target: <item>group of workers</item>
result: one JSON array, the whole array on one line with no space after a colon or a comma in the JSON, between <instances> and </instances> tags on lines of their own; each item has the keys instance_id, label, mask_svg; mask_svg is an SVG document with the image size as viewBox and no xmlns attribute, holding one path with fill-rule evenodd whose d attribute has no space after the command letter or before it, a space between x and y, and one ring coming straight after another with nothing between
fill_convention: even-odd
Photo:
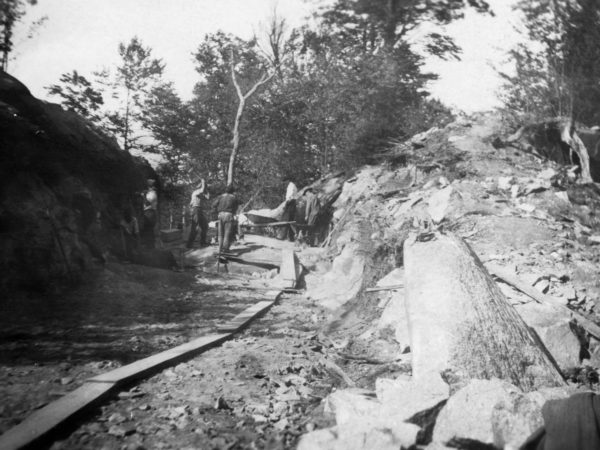
<instances>
[{"instance_id":1,"label":"group of workers","mask_svg":"<svg viewBox=\"0 0 600 450\"><path fill-rule=\"evenodd\" d=\"M232 185L228 185L224 193L217 198L212 204L212 214L217 217L218 240L220 252L228 252L231 244L234 239L237 228L235 226L239 203ZM191 221L190 230L186 247L191 249L200 229L200 246L208 246L207 236L208 226L208 220L206 216L206 212L210 196L205 180L203 179L196 185L196 189L192 193L190 202L191 216Z\"/></svg>"},{"instance_id":2,"label":"group of workers","mask_svg":"<svg viewBox=\"0 0 600 450\"><path fill-rule=\"evenodd\" d=\"M284 211L282 221L295 222L303 227L296 237L290 227L284 228L283 232L291 239L305 240L309 245L313 245L315 240L314 230L320 210L320 203L312 188L308 187L304 189L301 196L294 182L289 180L286 190ZM228 252L236 234L242 235L241 229L237 224L236 216L238 212L239 203L232 186L228 185L225 193L218 197L212 204L212 214L217 217L218 236L220 252ZM190 204L191 214L191 222L190 231L187 242L187 248L192 248L199 230L200 234L200 246L208 245L207 239L208 221L206 214L208 208L209 194L205 180L201 179L191 194Z\"/></svg>"},{"instance_id":3,"label":"group of workers","mask_svg":"<svg viewBox=\"0 0 600 450\"><path fill-rule=\"evenodd\" d=\"M207 184L203 178L194 186L190 201L190 228L186 244L186 248L192 248L197 237L200 232L200 246L210 245L207 239L208 225L208 210L210 205L213 217L217 217L219 252L228 253L237 233L241 234L236 218L239 206L239 202L232 184L227 186L224 193L219 196L210 204L210 196ZM155 245L155 229L158 217L158 196L156 190L155 180L149 179L147 183L147 189L141 193L143 204L143 211L141 227L130 208L125 210L120 225L125 255L128 259L140 243L146 249L153 249ZM288 236L293 239L303 239L311 245L314 244L314 228L320 209L319 200L310 187L305 188L301 197L295 184L290 180L286 190L284 214L284 221L295 221L299 224L304 226L298 236Z\"/></svg>"},{"instance_id":4,"label":"group of workers","mask_svg":"<svg viewBox=\"0 0 600 450\"><path fill-rule=\"evenodd\" d=\"M123 215L120 225L123 242L124 252L127 259L131 259L131 255L136 251L139 242L146 249L155 249L155 231L158 215L158 198L154 179L148 179L147 184L147 189L141 193L143 204L142 222L141 227L129 207L123 211ZM234 193L234 189L231 185L226 188L225 193L218 197L213 203L214 214L218 219L218 230L219 248L224 252L228 252L236 230L234 224L238 206L238 201ZM202 178L191 195L190 208L191 224L187 244L188 249L192 247L199 230L201 246L208 245L207 238L208 222L206 213L209 199L209 193L205 182Z\"/></svg>"},{"instance_id":5,"label":"group of workers","mask_svg":"<svg viewBox=\"0 0 600 450\"><path fill-rule=\"evenodd\" d=\"M288 184L286 190L285 205L282 221L296 222L296 225L300 225L298 236L294 235L293 229L291 227L283 231L291 241L297 239L307 243L311 246L315 244L315 230L321 207L319 200L311 187L306 187L300 197L296 184L291 180L287 180Z\"/></svg>"}]
</instances>

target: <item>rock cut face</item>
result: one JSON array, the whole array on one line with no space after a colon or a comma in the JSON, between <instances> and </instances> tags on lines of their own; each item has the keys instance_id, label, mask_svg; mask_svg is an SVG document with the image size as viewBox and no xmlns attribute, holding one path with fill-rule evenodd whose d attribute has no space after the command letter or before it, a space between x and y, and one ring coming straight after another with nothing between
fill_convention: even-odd
<instances>
[{"instance_id":1,"label":"rock cut face","mask_svg":"<svg viewBox=\"0 0 600 450\"><path fill-rule=\"evenodd\" d=\"M0 268L3 274L0 284L0 290L12 292L16 288L43 290L66 283L77 282L93 260L102 260L106 250L112 246L119 248L118 224L124 207L136 206L134 193L144 188L146 179L154 173L145 160L135 158L120 149L115 140L103 134L75 113L63 110L60 106L36 100L24 85L3 71L0 76Z\"/></svg>"}]
</instances>

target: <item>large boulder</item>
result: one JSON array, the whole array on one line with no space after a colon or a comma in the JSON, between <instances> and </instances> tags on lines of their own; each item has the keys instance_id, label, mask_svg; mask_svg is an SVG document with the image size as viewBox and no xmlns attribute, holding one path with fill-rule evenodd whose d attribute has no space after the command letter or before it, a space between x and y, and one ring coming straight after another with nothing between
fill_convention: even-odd
<instances>
[{"instance_id":1,"label":"large boulder","mask_svg":"<svg viewBox=\"0 0 600 450\"><path fill-rule=\"evenodd\" d=\"M362 450L373 449L389 449L408 448L416 444L422 430L421 425L428 427L428 421L424 417L436 413L449 396L449 387L438 374L425 380L399 379L377 379L376 394L362 389L348 389L334 392L327 397L324 409L335 416L336 426L326 430L320 430L303 436L298 449L358 449Z\"/></svg>"},{"instance_id":2,"label":"large boulder","mask_svg":"<svg viewBox=\"0 0 600 450\"><path fill-rule=\"evenodd\" d=\"M362 286L365 267L365 259L360 251L358 243L353 242L344 246L341 252L334 260L331 270L324 275L322 279L317 280L315 284L308 286L307 296L319 302L323 306L332 310L337 309L357 296Z\"/></svg>"},{"instance_id":3,"label":"large boulder","mask_svg":"<svg viewBox=\"0 0 600 450\"><path fill-rule=\"evenodd\" d=\"M297 449L324 450L342 450L353 449L358 450L407 448L415 444L420 430L419 426L404 422L405 416L396 414L390 408L391 404L383 404L367 391L359 389L349 389L341 391L337 391L327 397L325 411L335 415L336 426L328 429L315 431L303 436Z\"/></svg>"},{"instance_id":4,"label":"large boulder","mask_svg":"<svg viewBox=\"0 0 600 450\"><path fill-rule=\"evenodd\" d=\"M368 277L368 264L370 257L376 250L375 243L370 238L372 230L372 225L368 220L358 217L349 221L337 237L334 243L338 253L333 260L331 268L325 275L314 282L307 281L307 296L319 302L324 307L331 310L336 310L355 298L362 290Z\"/></svg>"},{"instance_id":5,"label":"large boulder","mask_svg":"<svg viewBox=\"0 0 600 450\"><path fill-rule=\"evenodd\" d=\"M384 415L396 417L399 420L407 421L413 418L417 415L433 410L448 399L450 394L450 387L437 373L423 379L417 380L413 379L409 380L397 379L393 380L380 378L376 382L376 391L377 397L383 406L382 409Z\"/></svg>"},{"instance_id":6,"label":"large boulder","mask_svg":"<svg viewBox=\"0 0 600 450\"><path fill-rule=\"evenodd\" d=\"M474 379L453 395L439 413L433 433L433 441L446 444L452 441L475 441L485 444L494 444L494 435L492 423L492 415L497 404L501 402L511 403L513 398L521 393L519 389L507 382L498 379L486 380L480 380Z\"/></svg>"},{"instance_id":7,"label":"large boulder","mask_svg":"<svg viewBox=\"0 0 600 450\"><path fill-rule=\"evenodd\" d=\"M451 205L451 200L454 193L454 190L452 186L446 186L446 187L438 191L431 196L428 201L428 206L427 210L433 222L437 224L443 221L447 214Z\"/></svg>"}]
</instances>

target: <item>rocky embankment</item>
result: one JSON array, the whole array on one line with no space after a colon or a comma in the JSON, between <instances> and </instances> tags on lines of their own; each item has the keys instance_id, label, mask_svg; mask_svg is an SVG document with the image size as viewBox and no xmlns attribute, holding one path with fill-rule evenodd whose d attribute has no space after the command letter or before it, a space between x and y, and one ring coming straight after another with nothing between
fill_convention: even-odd
<instances>
[{"instance_id":1,"label":"rocky embankment","mask_svg":"<svg viewBox=\"0 0 600 450\"><path fill-rule=\"evenodd\" d=\"M336 426L306 434L300 442L299 449L442 448L518 448L543 422L541 408L547 400L567 397L575 392L597 389L597 370L600 365L600 337L594 327L600 303L599 265L600 255L600 226L597 215L600 192L595 183L581 183L577 167L563 166L535 154L511 147L496 148L491 144L508 133L493 114L460 120L442 129L432 129L395 148L382 165L364 167L348 180L334 206L334 224L329 247L303 263L313 270L306 276L307 296L330 311L329 323L322 336L347 363L354 355L390 361L407 368L402 374L381 375L371 387L339 389L324 401L325 412L335 418ZM491 367L475 376L467 370L458 375L450 370L451 363L467 357L458 346L449 357L431 342L463 319L442 314L455 306L438 303L440 312L430 306L439 300L429 298L426 315L413 300L430 286L414 286L418 278L436 284L436 273L447 275L434 252L424 252L432 262L422 261L416 273L414 245L426 246L443 240L452 235L469 244L473 267L492 283L494 295L518 314L510 319L549 359L543 375L531 365L530 382L498 368L493 351L480 358ZM415 373L415 364L422 368L440 360L450 368L440 373ZM493 282L490 273L504 274L504 279L521 282L521 291L497 277ZM493 316L488 323L477 323L481 329L496 324ZM405 270L409 250L413 266ZM352 378L352 365L342 365ZM449 300L442 285L437 292ZM469 276L456 283L473 283ZM534 296L522 293L533 288Z\"/></svg>"},{"instance_id":2,"label":"rocky embankment","mask_svg":"<svg viewBox=\"0 0 600 450\"><path fill-rule=\"evenodd\" d=\"M146 162L135 158L120 149L115 141L100 132L76 114L62 110L60 106L40 101L34 98L22 83L2 71L0 78L0 267L1 274L0 289L12 293L18 288L43 290L78 281L95 260L102 261L104 252L118 236L118 224L123 208L131 205L134 192L142 190L152 170Z\"/></svg>"}]
</instances>

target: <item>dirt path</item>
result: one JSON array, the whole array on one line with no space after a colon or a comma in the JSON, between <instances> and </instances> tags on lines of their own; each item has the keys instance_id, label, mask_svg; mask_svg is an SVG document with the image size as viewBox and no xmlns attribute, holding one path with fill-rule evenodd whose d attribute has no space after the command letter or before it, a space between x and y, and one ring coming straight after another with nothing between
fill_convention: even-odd
<instances>
[{"instance_id":1,"label":"dirt path","mask_svg":"<svg viewBox=\"0 0 600 450\"><path fill-rule=\"evenodd\" d=\"M252 323L249 329L236 338L189 361L162 372L123 393L89 417L64 441L55 443L53 448L201 448L289 448L302 432L320 425L319 405L322 398L328 394L332 387L331 376L314 362L314 352L319 348L315 340L315 329L304 324L314 323L299 296L285 296L266 316Z\"/></svg>"},{"instance_id":2,"label":"dirt path","mask_svg":"<svg viewBox=\"0 0 600 450\"><path fill-rule=\"evenodd\" d=\"M234 339L191 360L164 371L120 393L67 429L51 447L68 449L173 448L290 448L302 432L331 424L323 417L321 401L334 387L345 383L321 363L325 346L318 341L318 328L324 317L319 308L299 295L285 295L271 310ZM0 431L4 431L21 421L35 410L81 385L89 377L215 331L218 324L225 322L252 304L265 299L269 283L267 272L245 265L231 267L230 274L216 274L207 262L198 269L180 273L138 266L111 263L97 271L93 280L64 296L13 299L5 305L0 321L2 332L0 343L0 396L5 400L0 409ZM273 258L279 251L253 245L245 257L250 259Z\"/></svg>"}]
</instances>

